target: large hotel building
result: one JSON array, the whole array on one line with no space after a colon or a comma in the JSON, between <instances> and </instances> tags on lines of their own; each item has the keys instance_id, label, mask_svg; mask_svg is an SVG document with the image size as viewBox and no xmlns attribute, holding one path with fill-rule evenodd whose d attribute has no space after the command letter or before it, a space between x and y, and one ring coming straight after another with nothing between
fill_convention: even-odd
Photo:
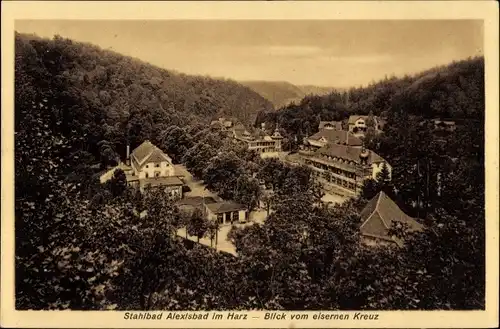
<instances>
[{"instance_id":1,"label":"large hotel building","mask_svg":"<svg viewBox=\"0 0 500 329\"><path fill-rule=\"evenodd\" d=\"M391 174L392 168L384 159L374 152L365 148L361 139L357 137L352 133L348 131L336 129L334 124L329 127L320 129L320 131L305 140L299 153L304 163L312 169L316 178L327 189L338 194L347 195L356 195L360 192L365 180L370 178L375 179L385 165Z\"/></svg>"}]
</instances>

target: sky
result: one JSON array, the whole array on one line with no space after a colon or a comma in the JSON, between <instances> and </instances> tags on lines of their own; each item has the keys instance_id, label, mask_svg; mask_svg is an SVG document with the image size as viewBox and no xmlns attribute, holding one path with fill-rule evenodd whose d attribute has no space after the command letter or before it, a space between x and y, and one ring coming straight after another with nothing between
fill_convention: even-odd
<instances>
[{"instance_id":1,"label":"sky","mask_svg":"<svg viewBox=\"0 0 500 329\"><path fill-rule=\"evenodd\" d=\"M16 20L15 30L21 33L33 33L39 36L52 38L55 34L78 41L88 42L126 55L135 57L160 67L190 74L197 74L228 78L241 81L248 80L285 81L295 84L340 87L361 86L391 75L400 76L417 72L453 61L483 54L483 26L481 21L463 20L251 20L244 21L216 20L163 20L159 21L115 20L100 21L86 20Z\"/></svg>"}]
</instances>

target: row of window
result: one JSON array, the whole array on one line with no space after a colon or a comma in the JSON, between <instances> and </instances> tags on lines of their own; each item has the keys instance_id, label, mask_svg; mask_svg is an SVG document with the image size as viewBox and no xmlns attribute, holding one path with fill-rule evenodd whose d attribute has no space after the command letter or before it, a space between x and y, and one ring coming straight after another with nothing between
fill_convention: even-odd
<instances>
[{"instance_id":1,"label":"row of window","mask_svg":"<svg viewBox=\"0 0 500 329\"><path fill-rule=\"evenodd\" d=\"M274 146L275 144L275 142L259 142L255 143L250 143L250 146L253 147L265 147Z\"/></svg>"},{"instance_id":2,"label":"row of window","mask_svg":"<svg viewBox=\"0 0 500 329\"><path fill-rule=\"evenodd\" d=\"M154 175L154 177L160 177L161 172L160 174L160 172L155 172ZM149 178L149 173L146 172L145 174L145 178Z\"/></svg>"},{"instance_id":3,"label":"row of window","mask_svg":"<svg viewBox=\"0 0 500 329\"><path fill-rule=\"evenodd\" d=\"M335 176L331 175L327 172L319 173L321 172L313 172L316 177L319 177L333 184L344 187L345 188L354 191L356 190L356 184L352 182L347 181Z\"/></svg>"},{"instance_id":4,"label":"row of window","mask_svg":"<svg viewBox=\"0 0 500 329\"><path fill-rule=\"evenodd\" d=\"M358 164L354 161L345 159L338 157L333 157L326 155L322 155L324 158L329 160L330 161L335 161L341 163L343 163L355 166Z\"/></svg>"},{"instance_id":5,"label":"row of window","mask_svg":"<svg viewBox=\"0 0 500 329\"><path fill-rule=\"evenodd\" d=\"M158 164L157 162L154 166L154 167L159 168L160 166L159 162ZM149 166L150 165L146 164L145 168L149 168ZM167 165L168 167L168 164Z\"/></svg>"},{"instance_id":6,"label":"row of window","mask_svg":"<svg viewBox=\"0 0 500 329\"><path fill-rule=\"evenodd\" d=\"M310 165L319 169L325 170L329 171L338 175L341 175L349 178L354 179L356 178L356 174L336 167L317 162L309 160L306 160L306 164Z\"/></svg>"}]
</instances>

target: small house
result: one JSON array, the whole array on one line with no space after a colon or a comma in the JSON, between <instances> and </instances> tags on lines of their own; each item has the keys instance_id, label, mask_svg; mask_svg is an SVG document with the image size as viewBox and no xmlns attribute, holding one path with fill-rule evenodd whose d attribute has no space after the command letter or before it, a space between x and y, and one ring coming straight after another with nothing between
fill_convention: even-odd
<instances>
[{"instance_id":1,"label":"small house","mask_svg":"<svg viewBox=\"0 0 500 329\"><path fill-rule=\"evenodd\" d=\"M221 225L230 225L234 223L239 223L246 222L248 216L248 212L245 206L234 202L228 201L224 201L222 202L218 202L205 204L206 215L208 220L213 221L217 221Z\"/></svg>"}]
</instances>

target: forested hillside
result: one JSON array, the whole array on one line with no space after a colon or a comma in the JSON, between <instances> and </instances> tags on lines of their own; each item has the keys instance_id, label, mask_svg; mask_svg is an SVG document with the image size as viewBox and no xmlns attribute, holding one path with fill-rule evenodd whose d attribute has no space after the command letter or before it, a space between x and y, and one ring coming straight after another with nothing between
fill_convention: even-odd
<instances>
[{"instance_id":1,"label":"forested hillside","mask_svg":"<svg viewBox=\"0 0 500 329\"><path fill-rule=\"evenodd\" d=\"M88 44L75 42L55 36L53 40L43 39L30 35L16 34L16 58L19 64L19 74L36 74L37 89L58 90L60 101L74 106L66 116L66 120L74 120L74 124L83 126L95 141L104 137L116 145L119 152L123 156L127 127L130 127L132 147L146 138L152 139L170 125L186 125L195 122L204 124L221 115L233 117L247 124L253 124L257 112L272 109L272 104L250 89L233 81L217 80L200 76L190 76L162 69L140 61ZM99 124L90 128L90 122Z\"/></svg>"},{"instance_id":2,"label":"forested hillside","mask_svg":"<svg viewBox=\"0 0 500 329\"><path fill-rule=\"evenodd\" d=\"M280 126L291 134L308 135L316 132L319 120L346 120L350 114L367 114L371 111L375 115L386 116L390 113L401 112L425 118L439 118L459 120L484 120L484 58L474 58L469 60L458 61L442 67L437 67L413 76L387 78L362 88L353 88L343 91L336 91L324 96L313 95L307 96L296 104L292 104L277 113L273 112L260 113L257 120L257 124L266 121L273 125L279 117Z\"/></svg>"},{"instance_id":3,"label":"forested hillside","mask_svg":"<svg viewBox=\"0 0 500 329\"><path fill-rule=\"evenodd\" d=\"M273 103L276 109L279 109L288 105L292 102L300 102L301 99L307 95L311 94L316 95L323 95L332 92L335 88L322 87L307 85L295 85L288 82L270 81L242 81L241 83L249 87Z\"/></svg>"}]
</instances>

